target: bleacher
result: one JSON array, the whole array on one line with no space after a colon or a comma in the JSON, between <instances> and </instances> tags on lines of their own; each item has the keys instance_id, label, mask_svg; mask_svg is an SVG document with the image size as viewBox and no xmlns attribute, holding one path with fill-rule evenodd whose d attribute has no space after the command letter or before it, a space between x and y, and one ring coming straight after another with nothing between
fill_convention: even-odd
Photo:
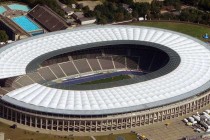
<instances>
[{"instance_id":1,"label":"bleacher","mask_svg":"<svg viewBox=\"0 0 210 140\"><path fill-rule=\"evenodd\" d=\"M4 95L9 92L15 89L16 88L10 87L0 87L0 95Z\"/></svg>"},{"instance_id":2,"label":"bleacher","mask_svg":"<svg viewBox=\"0 0 210 140\"><path fill-rule=\"evenodd\" d=\"M159 62L161 61L165 61L165 63L167 63L169 59L164 57L165 56L160 54L161 53L163 52L158 52L159 54L154 54L153 59L151 62L153 64L149 64L151 65L149 70L151 71L155 71L159 69L160 68L158 67L162 67L164 63L163 62L162 66L160 66Z\"/></svg>"},{"instance_id":3,"label":"bleacher","mask_svg":"<svg viewBox=\"0 0 210 140\"><path fill-rule=\"evenodd\" d=\"M90 72L91 70L91 69L86 60L87 59L78 59L80 60L75 60L74 63L80 73Z\"/></svg>"},{"instance_id":4,"label":"bleacher","mask_svg":"<svg viewBox=\"0 0 210 140\"><path fill-rule=\"evenodd\" d=\"M140 54L140 59L139 66L142 70L149 71L149 68L154 55L153 51L152 53L150 52L146 53L140 53L139 56Z\"/></svg>"},{"instance_id":5,"label":"bleacher","mask_svg":"<svg viewBox=\"0 0 210 140\"><path fill-rule=\"evenodd\" d=\"M65 77L65 75L61 69L58 64L54 64L54 65L49 66L50 68L58 78Z\"/></svg>"},{"instance_id":6,"label":"bleacher","mask_svg":"<svg viewBox=\"0 0 210 140\"><path fill-rule=\"evenodd\" d=\"M91 49L89 50L84 50L80 51L72 52L69 54L72 58L74 60L86 58L91 58L89 59L95 58L103 55L102 54L102 53L100 49Z\"/></svg>"},{"instance_id":7,"label":"bleacher","mask_svg":"<svg viewBox=\"0 0 210 140\"><path fill-rule=\"evenodd\" d=\"M62 20L62 17L61 17L56 13L49 8L50 7L38 5L35 7L30 11L29 11L28 15L37 22L43 26L46 30L51 32L56 31L63 30L67 28L68 28L68 26L65 22L63 18Z\"/></svg>"},{"instance_id":8,"label":"bleacher","mask_svg":"<svg viewBox=\"0 0 210 140\"><path fill-rule=\"evenodd\" d=\"M29 73L27 74L33 81L37 83L44 82L45 80L44 78L43 80L43 76L42 78L38 72L32 72L34 73Z\"/></svg>"},{"instance_id":9,"label":"bleacher","mask_svg":"<svg viewBox=\"0 0 210 140\"><path fill-rule=\"evenodd\" d=\"M123 46L119 48L119 47L112 46L108 46L114 49L106 48L103 49L104 51L105 56L111 56L115 55L126 56L127 55L127 51L126 46Z\"/></svg>"},{"instance_id":10,"label":"bleacher","mask_svg":"<svg viewBox=\"0 0 210 140\"><path fill-rule=\"evenodd\" d=\"M17 82L23 86L26 86L34 83L35 82L31 80L33 79L31 79L26 75L22 76L21 76L15 81Z\"/></svg>"},{"instance_id":11,"label":"bleacher","mask_svg":"<svg viewBox=\"0 0 210 140\"><path fill-rule=\"evenodd\" d=\"M139 62L139 57L126 57L126 60L127 68L131 70L137 70L138 68L138 62L139 64L138 60Z\"/></svg>"},{"instance_id":12,"label":"bleacher","mask_svg":"<svg viewBox=\"0 0 210 140\"><path fill-rule=\"evenodd\" d=\"M78 72L75 67L71 61L67 61L69 62L60 63L59 65L65 73L67 76L78 74Z\"/></svg>"},{"instance_id":13,"label":"bleacher","mask_svg":"<svg viewBox=\"0 0 210 140\"><path fill-rule=\"evenodd\" d=\"M114 69L113 60L112 62L112 57L110 56L106 56L108 57L98 57L99 62L103 70L110 69Z\"/></svg>"},{"instance_id":14,"label":"bleacher","mask_svg":"<svg viewBox=\"0 0 210 140\"><path fill-rule=\"evenodd\" d=\"M91 67L93 71L97 71L102 69L101 68L98 62L98 60L93 58L94 59L87 59L87 60Z\"/></svg>"},{"instance_id":15,"label":"bleacher","mask_svg":"<svg viewBox=\"0 0 210 140\"><path fill-rule=\"evenodd\" d=\"M8 79L5 81L5 86L7 87L11 86L14 81L15 81L17 77L12 77Z\"/></svg>"},{"instance_id":16,"label":"bleacher","mask_svg":"<svg viewBox=\"0 0 210 140\"><path fill-rule=\"evenodd\" d=\"M133 48L129 46L128 47L124 46L123 48L112 47L116 49L108 48L97 49L99 48L89 49L71 52L59 55L46 60L42 63L40 68L35 72L20 76L7 79L5 79L5 85L1 84L5 87L0 87L0 94L4 94L12 90L35 83L42 83L64 77L69 76L91 72L105 70L119 69L122 70L131 70L134 72L147 72L154 71L162 67L167 63L169 59L164 52L154 50L152 51L146 48L136 48L138 47ZM137 78L132 80L138 80Z\"/></svg>"},{"instance_id":17,"label":"bleacher","mask_svg":"<svg viewBox=\"0 0 210 140\"><path fill-rule=\"evenodd\" d=\"M125 61L125 57L123 56L111 56L113 57L113 61L116 69L126 68Z\"/></svg>"},{"instance_id":18,"label":"bleacher","mask_svg":"<svg viewBox=\"0 0 210 140\"><path fill-rule=\"evenodd\" d=\"M39 73L45 80L50 81L58 78L54 75L54 73L48 68L50 67L43 67L45 68L40 68L38 71Z\"/></svg>"}]
</instances>

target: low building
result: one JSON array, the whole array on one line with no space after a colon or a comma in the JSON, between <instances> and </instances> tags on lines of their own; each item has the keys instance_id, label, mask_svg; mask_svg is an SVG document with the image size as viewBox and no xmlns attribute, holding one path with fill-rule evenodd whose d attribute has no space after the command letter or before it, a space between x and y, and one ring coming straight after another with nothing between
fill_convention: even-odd
<instances>
[{"instance_id":1,"label":"low building","mask_svg":"<svg viewBox=\"0 0 210 140\"><path fill-rule=\"evenodd\" d=\"M74 12L74 14L72 14L72 17L76 20L78 20L85 17L83 12Z\"/></svg>"},{"instance_id":2,"label":"low building","mask_svg":"<svg viewBox=\"0 0 210 140\"><path fill-rule=\"evenodd\" d=\"M58 0L56 0L57 3L62 9L67 7L67 5L62 3Z\"/></svg>"},{"instance_id":3,"label":"low building","mask_svg":"<svg viewBox=\"0 0 210 140\"><path fill-rule=\"evenodd\" d=\"M84 18L79 19L79 23L82 25L92 24L96 22L96 18L88 18L84 17Z\"/></svg>"},{"instance_id":4,"label":"low building","mask_svg":"<svg viewBox=\"0 0 210 140\"><path fill-rule=\"evenodd\" d=\"M72 16L75 20L79 22L79 24L83 25L92 24L96 22L96 18L92 17L94 18L89 18L85 17L83 12L74 12L76 13L72 14Z\"/></svg>"},{"instance_id":5,"label":"low building","mask_svg":"<svg viewBox=\"0 0 210 140\"><path fill-rule=\"evenodd\" d=\"M30 34L25 31L13 22L8 18L1 15L0 16L0 30L5 30L6 32L9 37L9 39L14 41L29 37L30 36L31 36Z\"/></svg>"},{"instance_id":6,"label":"low building","mask_svg":"<svg viewBox=\"0 0 210 140\"><path fill-rule=\"evenodd\" d=\"M64 12L69 16L73 14L74 12L74 10L66 5L66 4L61 3L59 0L56 0L57 4L61 7L61 10L62 8Z\"/></svg>"},{"instance_id":7,"label":"low building","mask_svg":"<svg viewBox=\"0 0 210 140\"><path fill-rule=\"evenodd\" d=\"M72 15L74 12L74 10L72 8L68 7L64 8L63 9L68 16Z\"/></svg>"}]
</instances>

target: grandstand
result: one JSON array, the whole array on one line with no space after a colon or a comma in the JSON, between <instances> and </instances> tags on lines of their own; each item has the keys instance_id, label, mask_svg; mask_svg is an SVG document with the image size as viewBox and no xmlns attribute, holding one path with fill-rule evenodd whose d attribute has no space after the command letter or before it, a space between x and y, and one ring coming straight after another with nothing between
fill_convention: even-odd
<instances>
[{"instance_id":1,"label":"grandstand","mask_svg":"<svg viewBox=\"0 0 210 140\"><path fill-rule=\"evenodd\" d=\"M136 45L131 45L127 46L127 45L120 44L120 45L110 45L102 47L91 49L86 49L63 54L56 56L46 60L41 63L39 68L34 72L19 76L19 77L10 78L5 82L8 87L12 86L16 89L22 87L35 83L41 83L48 82L58 79L66 79L66 77L72 77L76 76L78 79L78 76L83 78L83 75L87 75L101 73L105 72L106 73L110 71L112 73L121 71L123 76L128 74L124 71L132 71L136 73L127 73L133 75L139 72L141 77L143 73L149 73L153 71L161 68L167 64L169 60L169 58L167 54L157 49L153 48L149 48L145 46L139 46L136 49ZM120 47L122 52L130 52L128 51L139 52L134 56L129 56L125 53L119 53L118 47ZM159 58L158 63L154 63L154 57ZM140 65L140 60L144 62L146 66ZM148 59L147 55L149 55L152 59ZM149 68L151 69L141 69L145 67ZM50 82L53 83L54 88L56 83ZM91 52L98 52L95 54ZM87 59L91 57L93 59ZM115 76L114 74L109 76ZM61 83L58 85L61 86ZM93 79L97 80L96 78ZM79 82L76 83L79 84Z\"/></svg>"},{"instance_id":2,"label":"grandstand","mask_svg":"<svg viewBox=\"0 0 210 140\"><path fill-rule=\"evenodd\" d=\"M29 11L28 15L34 20L44 27L47 31L51 32L56 31L63 30L67 28L68 28L68 26L65 21L65 20L56 13L46 6L36 5L38 6L36 6L30 11Z\"/></svg>"},{"instance_id":3,"label":"grandstand","mask_svg":"<svg viewBox=\"0 0 210 140\"><path fill-rule=\"evenodd\" d=\"M165 120L185 115L209 104L210 102L210 95L209 91L210 85L210 54L209 47L204 43L186 35L175 32L153 28L130 26L97 26L75 29L70 31L66 31L55 32L38 36L17 42L0 49L1 56L0 61L2 65L0 71L0 93L2 96L0 102L1 117L27 126L49 130L73 132L102 132L129 129L151 124ZM106 83L100 83L96 85L86 84L79 84L85 82L112 77L119 75L129 75L130 78Z\"/></svg>"}]
</instances>

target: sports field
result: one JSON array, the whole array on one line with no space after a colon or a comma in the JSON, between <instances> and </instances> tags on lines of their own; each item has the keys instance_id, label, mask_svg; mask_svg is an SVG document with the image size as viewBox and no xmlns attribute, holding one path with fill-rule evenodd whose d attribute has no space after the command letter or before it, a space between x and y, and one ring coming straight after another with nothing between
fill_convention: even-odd
<instances>
[{"instance_id":1,"label":"sports field","mask_svg":"<svg viewBox=\"0 0 210 140\"><path fill-rule=\"evenodd\" d=\"M137 22L133 23L130 23L130 25L137 25L142 26L155 27L160 28L167 29L183 33L194 37L204 41L208 41L210 40L203 39L202 35L203 36L206 32L207 33L210 35L210 28L203 26L191 24L182 23L170 22Z\"/></svg>"},{"instance_id":2,"label":"sports field","mask_svg":"<svg viewBox=\"0 0 210 140\"><path fill-rule=\"evenodd\" d=\"M113 77L97 80L93 81L79 84L77 85L89 85L96 84L105 83L117 81L126 79L130 79L131 77L128 75L121 75Z\"/></svg>"}]
</instances>

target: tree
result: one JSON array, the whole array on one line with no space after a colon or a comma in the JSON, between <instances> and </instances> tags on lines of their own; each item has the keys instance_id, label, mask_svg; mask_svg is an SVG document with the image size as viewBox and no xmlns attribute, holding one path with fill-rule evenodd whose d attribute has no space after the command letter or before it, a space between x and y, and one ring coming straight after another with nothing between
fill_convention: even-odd
<instances>
[{"instance_id":1,"label":"tree","mask_svg":"<svg viewBox=\"0 0 210 140\"><path fill-rule=\"evenodd\" d=\"M137 11L133 11L132 14L133 17L135 18L139 18L139 15Z\"/></svg>"},{"instance_id":2,"label":"tree","mask_svg":"<svg viewBox=\"0 0 210 140\"><path fill-rule=\"evenodd\" d=\"M205 10L206 10L210 11L210 1L208 0L200 0L198 4L198 6Z\"/></svg>"},{"instance_id":3,"label":"tree","mask_svg":"<svg viewBox=\"0 0 210 140\"><path fill-rule=\"evenodd\" d=\"M149 14L150 10L150 4L146 2L140 3L136 2L138 3L135 3L133 6L132 4L133 12L137 12L139 16L143 16L143 17L147 14Z\"/></svg>"},{"instance_id":4,"label":"tree","mask_svg":"<svg viewBox=\"0 0 210 140\"><path fill-rule=\"evenodd\" d=\"M124 14L119 12L120 13L116 13L115 15L115 19L118 23L118 21L123 21L124 19Z\"/></svg>"},{"instance_id":5,"label":"tree","mask_svg":"<svg viewBox=\"0 0 210 140\"><path fill-rule=\"evenodd\" d=\"M74 0L58 0L61 2L68 5L75 4L77 2Z\"/></svg>"},{"instance_id":6,"label":"tree","mask_svg":"<svg viewBox=\"0 0 210 140\"><path fill-rule=\"evenodd\" d=\"M95 13L93 11L89 10L88 12L84 13L84 16L87 17L94 17L95 15Z\"/></svg>"},{"instance_id":7,"label":"tree","mask_svg":"<svg viewBox=\"0 0 210 140\"><path fill-rule=\"evenodd\" d=\"M195 9L189 8L190 9L186 9L181 12L180 16L180 20L185 21L197 22L195 23L200 22L202 21L202 16L203 18L204 13L200 11Z\"/></svg>"},{"instance_id":8,"label":"tree","mask_svg":"<svg viewBox=\"0 0 210 140\"><path fill-rule=\"evenodd\" d=\"M4 30L0 30L0 42L6 42L9 38L5 31Z\"/></svg>"},{"instance_id":9,"label":"tree","mask_svg":"<svg viewBox=\"0 0 210 140\"><path fill-rule=\"evenodd\" d=\"M201 0L180 0L185 4L195 6L197 6L199 1Z\"/></svg>"},{"instance_id":10,"label":"tree","mask_svg":"<svg viewBox=\"0 0 210 140\"><path fill-rule=\"evenodd\" d=\"M182 10L181 9L181 4L177 2L177 3L174 4L174 8L178 11Z\"/></svg>"},{"instance_id":11,"label":"tree","mask_svg":"<svg viewBox=\"0 0 210 140\"><path fill-rule=\"evenodd\" d=\"M132 18L131 14L129 14L127 10L126 11L122 4L123 3L116 3L105 1L107 2L105 2L101 5L97 5L94 10L95 15L97 19L97 22L101 24L104 24L118 21L127 20Z\"/></svg>"},{"instance_id":12,"label":"tree","mask_svg":"<svg viewBox=\"0 0 210 140\"><path fill-rule=\"evenodd\" d=\"M98 18L97 21L98 23L103 24L107 24L108 22L106 17L104 16L102 16Z\"/></svg>"},{"instance_id":13,"label":"tree","mask_svg":"<svg viewBox=\"0 0 210 140\"><path fill-rule=\"evenodd\" d=\"M158 1L154 0L153 0L151 4L151 13L155 15L158 15L160 12L161 7Z\"/></svg>"},{"instance_id":14,"label":"tree","mask_svg":"<svg viewBox=\"0 0 210 140\"><path fill-rule=\"evenodd\" d=\"M84 13L86 13L90 10L88 6L84 6L82 9Z\"/></svg>"},{"instance_id":15,"label":"tree","mask_svg":"<svg viewBox=\"0 0 210 140\"><path fill-rule=\"evenodd\" d=\"M133 0L106 0L109 2L118 3L122 3L130 5L134 4Z\"/></svg>"}]
</instances>

